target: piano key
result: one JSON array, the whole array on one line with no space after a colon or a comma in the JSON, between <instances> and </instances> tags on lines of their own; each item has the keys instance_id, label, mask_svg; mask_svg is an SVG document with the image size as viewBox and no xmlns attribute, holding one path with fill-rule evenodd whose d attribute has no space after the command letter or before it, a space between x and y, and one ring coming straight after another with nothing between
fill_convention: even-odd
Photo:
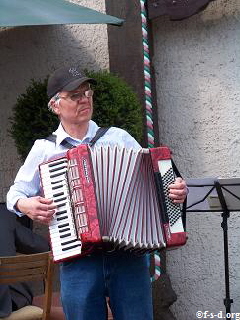
<instances>
[{"instance_id":1,"label":"piano key","mask_svg":"<svg viewBox=\"0 0 240 320\"><path fill-rule=\"evenodd\" d=\"M53 251L53 256L54 254L56 258L54 259L58 260L62 259L63 254L66 258L72 257L71 258L75 255L77 255L81 254L82 250L82 246L81 243L77 243L73 245L71 245L65 248L61 248L56 251Z\"/></svg>"},{"instance_id":2,"label":"piano key","mask_svg":"<svg viewBox=\"0 0 240 320\"><path fill-rule=\"evenodd\" d=\"M50 228L53 229L51 228L58 226L60 223L63 224L69 223L67 224L73 223L73 218L71 214L69 214L68 217L68 219L63 219L66 221L57 220L57 218L52 219L50 223L49 224L49 228Z\"/></svg>"},{"instance_id":3,"label":"piano key","mask_svg":"<svg viewBox=\"0 0 240 320\"><path fill-rule=\"evenodd\" d=\"M51 236L54 236L54 234L58 235L63 233L64 231L62 230L68 229L73 230L70 232L74 232L72 233L76 234L76 229L74 223L73 224L70 220L70 222L65 224L67 225L63 228L59 228L58 225L52 226L54 227L49 228L49 233L50 231Z\"/></svg>"},{"instance_id":4,"label":"piano key","mask_svg":"<svg viewBox=\"0 0 240 320\"><path fill-rule=\"evenodd\" d=\"M67 247L62 249L62 251L70 251L68 250L73 249L80 246L79 244L75 244L71 245Z\"/></svg>"},{"instance_id":5,"label":"piano key","mask_svg":"<svg viewBox=\"0 0 240 320\"><path fill-rule=\"evenodd\" d=\"M65 162L57 162L46 163L40 166L40 169L43 171L49 171L54 169L55 168L67 167L68 166L67 162L63 161Z\"/></svg>"},{"instance_id":6,"label":"piano key","mask_svg":"<svg viewBox=\"0 0 240 320\"><path fill-rule=\"evenodd\" d=\"M74 229L69 229L71 230L61 233L53 232L55 233L50 233L51 235L51 240L54 241L59 241L71 239L77 239L79 238L76 233Z\"/></svg>"},{"instance_id":7,"label":"piano key","mask_svg":"<svg viewBox=\"0 0 240 320\"><path fill-rule=\"evenodd\" d=\"M63 202L62 201L65 203L67 202L65 201L69 198L65 196L65 197L58 198L54 197L53 196L53 200L55 204L59 202Z\"/></svg>"},{"instance_id":8,"label":"piano key","mask_svg":"<svg viewBox=\"0 0 240 320\"><path fill-rule=\"evenodd\" d=\"M64 176L66 175L67 169L66 167L65 169L59 170L61 171L56 171L55 174L51 173L47 171L43 171L43 173L41 170L41 176L44 180L48 181L50 179L54 179L55 176L59 176L60 177L61 175ZM60 179L59 177L58 179ZM56 181L56 178L55 179Z\"/></svg>"},{"instance_id":9,"label":"piano key","mask_svg":"<svg viewBox=\"0 0 240 320\"><path fill-rule=\"evenodd\" d=\"M77 245L79 246L66 250L68 251L62 251L53 252L53 258L55 262L58 262L66 259L70 257L72 258L73 257L81 254L81 244Z\"/></svg>"},{"instance_id":10,"label":"piano key","mask_svg":"<svg viewBox=\"0 0 240 320\"><path fill-rule=\"evenodd\" d=\"M68 228L69 228L75 232L77 232L74 230L76 230L75 226L74 221L70 221L70 218L65 224L64 222L64 227L60 227L59 229L59 224L55 224L55 225L50 227L49 229L50 233L58 233L58 234L64 231L61 230Z\"/></svg>"},{"instance_id":11,"label":"piano key","mask_svg":"<svg viewBox=\"0 0 240 320\"><path fill-rule=\"evenodd\" d=\"M53 246L55 250L58 250L59 248L64 249L62 248L67 248L71 245L72 246L74 244L78 244L80 240L76 237L72 237L74 236L70 237L64 240L64 239L55 240L57 239L51 239L51 243L55 245Z\"/></svg>"},{"instance_id":12,"label":"piano key","mask_svg":"<svg viewBox=\"0 0 240 320\"><path fill-rule=\"evenodd\" d=\"M60 242L60 244L62 247L74 244L78 239L77 238L72 236L73 237L69 237L65 239L60 240L63 242Z\"/></svg>"},{"instance_id":13,"label":"piano key","mask_svg":"<svg viewBox=\"0 0 240 320\"><path fill-rule=\"evenodd\" d=\"M51 170L50 168L48 172L51 173L58 171L65 170L66 168L66 166L62 166L58 167L53 167Z\"/></svg>"},{"instance_id":14,"label":"piano key","mask_svg":"<svg viewBox=\"0 0 240 320\"><path fill-rule=\"evenodd\" d=\"M67 214L67 210L60 210L62 211L57 211L55 214L55 216L60 216L62 214Z\"/></svg>"},{"instance_id":15,"label":"piano key","mask_svg":"<svg viewBox=\"0 0 240 320\"><path fill-rule=\"evenodd\" d=\"M61 158L63 159L59 159L55 161L53 161L47 164L47 166L51 168L52 167L58 165L60 165L64 163L67 163L67 159L65 158Z\"/></svg>"},{"instance_id":16,"label":"piano key","mask_svg":"<svg viewBox=\"0 0 240 320\"><path fill-rule=\"evenodd\" d=\"M56 195L61 192L63 192L65 194L69 194L68 189L66 184L61 186L58 185L53 187L55 188L53 189L52 185L50 185L44 186L44 192L53 195L51 196Z\"/></svg>"},{"instance_id":17,"label":"piano key","mask_svg":"<svg viewBox=\"0 0 240 320\"><path fill-rule=\"evenodd\" d=\"M43 178L47 178L46 179L55 177L55 174L50 172L47 170L41 170L41 175ZM60 169L56 171L55 170L56 175L61 175L62 173L62 175L66 174L67 170L67 168L62 168Z\"/></svg>"},{"instance_id":18,"label":"piano key","mask_svg":"<svg viewBox=\"0 0 240 320\"><path fill-rule=\"evenodd\" d=\"M81 253L82 245L81 241L76 241L76 242L64 247L57 247L53 246L52 251L53 249L53 254L56 258L58 255L58 259L63 254L67 257L71 256L75 250L76 254Z\"/></svg>"}]
</instances>

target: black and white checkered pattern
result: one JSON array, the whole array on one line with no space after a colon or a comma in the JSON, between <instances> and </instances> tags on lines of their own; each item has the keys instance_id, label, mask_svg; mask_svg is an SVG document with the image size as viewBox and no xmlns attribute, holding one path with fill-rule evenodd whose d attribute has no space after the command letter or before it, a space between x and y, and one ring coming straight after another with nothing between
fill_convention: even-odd
<instances>
[{"instance_id":1,"label":"black and white checkered pattern","mask_svg":"<svg viewBox=\"0 0 240 320\"><path fill-rule=\"evenodd\" d=\"M169 193L168 186L172 183L174 182L174 173L172 168L170 168L162 177L163 189L165 197L165 202L167 209L167 213L169 220L170 226L173 226L176 222L177 220L181 218L181 214L180 205L178 204L173 203L173 201L169 198L168 193Z\"/></svg>"}]
</instances>

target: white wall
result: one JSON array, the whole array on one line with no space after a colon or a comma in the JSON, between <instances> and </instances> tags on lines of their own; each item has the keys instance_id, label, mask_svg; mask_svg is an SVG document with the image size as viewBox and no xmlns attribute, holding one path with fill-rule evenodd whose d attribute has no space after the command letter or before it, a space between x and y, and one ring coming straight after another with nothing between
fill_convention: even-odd
<instances>
[{"instance_id":1,"label":"white wall","mask_svg":"<svg viewBox=\"0 0 240 320\"><path fill-rule=\"evenodd\" d=\"M5 197L9 187L12 183L20 164L13 140L9 137L8 130L10 125L9 118L11 115L12 108L16 101L18 95L24 93L26 88L29 84L31 79L39 80L44 78L54 70L65 63L79 63L85 68L92 70L107 69L109 65L107 38L107 29L106 25L91 25L48 26L20 27L16 28L0 29L0 92L1 100L0 117L1 121L0 134L0 202L5 201ZM74 2L105 13L105 0L96 1L92 0L74 0Z\"/></svg>"},{"instance_id":2,"label":"white wall","mask_svg":"<svg viewBox=\"0 0 240 320\"><path fill-rule=\"evenodd\" d=\"M175 160L180 170L186 178L215 176L232 177L240 177L240 121L240 0L218 0L211 3L205 11L186 20L178 22L172 22L166 17L160 17L154 20L153 27L155 56L153 60L156 73L160 135L161 143L167 144L173 151ZM223 253L223 244L220 213L189 213L187 223L189 235L189 240L186 246L168 254L168 270L171 277L173 286L178 296L178 300L172 308L177 320L191 320L196 319L196 310L208 310L216 314L220 311L226 311L222 301L225 296ZM233 299L232 312L240 312L240 264L239 260L240 252L240 215L234 212L229 220L229 243L231 294Z\"/></svg>"}]
</instances>

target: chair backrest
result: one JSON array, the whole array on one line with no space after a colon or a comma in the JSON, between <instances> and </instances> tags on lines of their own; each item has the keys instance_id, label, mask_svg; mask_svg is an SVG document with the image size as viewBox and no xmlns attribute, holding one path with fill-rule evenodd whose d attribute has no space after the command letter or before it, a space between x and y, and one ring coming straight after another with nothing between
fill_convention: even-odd
<instances>
[{"instance_id":1,"label":"chair backrest","mask_svg":"<svg viewBox=\"0 0 240 320\"><path fill-rule=\"evenodd\" d=\"M44 294L43 315L42 319L47 320L49 316L51 307L52 287L52 282L53 266L52 257L50 251L45 253L33 254L12 256L6 257L0 257L0 284L8 284L16 282L20 282L40 280L44 280Z\"/></svg>"}]
</instances>

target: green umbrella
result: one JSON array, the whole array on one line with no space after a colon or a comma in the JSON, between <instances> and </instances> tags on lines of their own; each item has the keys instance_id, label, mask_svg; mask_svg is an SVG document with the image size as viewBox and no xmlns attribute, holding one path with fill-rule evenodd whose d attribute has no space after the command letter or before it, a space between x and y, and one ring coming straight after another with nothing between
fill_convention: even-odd
<instances>
[{"instance_id":1,"label":"green umbrella","mask_svg":"<svg viewBox=\"0 0 240 320\"><path fill-rule=\"evenodd\" d=\"M122 25L123 20L112 16L101 13L95 10L91 9L63 0L0 0L0 27L14 27L19 26L42 25L71 24L105 24Z\"/></svg>"}]
</instances>

